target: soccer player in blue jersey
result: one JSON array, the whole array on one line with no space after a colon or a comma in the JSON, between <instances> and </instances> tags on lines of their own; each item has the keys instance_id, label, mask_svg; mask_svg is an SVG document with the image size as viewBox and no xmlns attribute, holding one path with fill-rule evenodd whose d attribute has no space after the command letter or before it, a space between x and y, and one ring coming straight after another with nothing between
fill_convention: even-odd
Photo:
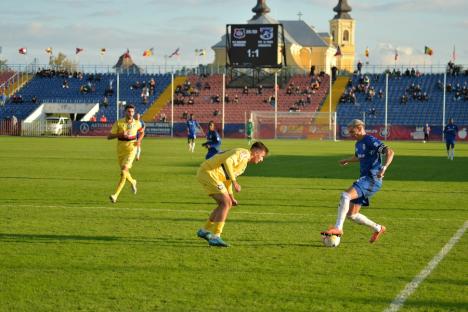
<instances>
[{"instance_id":1,"label":"soccer player in blue jersey","mask_svg":"<svg viewBox=\"0 0 468 312\"><path fill-rule=\"evenodd\" d=\"M189 118L186 123L187 127L187 134L189 149L189 151L194 152L196 135L197 130L200 126L198 122L194 119L194 115L190 114Z\"/></svg>"},{"instance_id":2,"label":"soccer player in blue jersey","mask_svg":"<svg viewBox=\"0 0 468 312\"><path fill-rule=\"evenodd\" d=\"M221 140L220 134L216 131L215 127L215 123L213 121L209 121L209 128L208 132L206 136L207 141L201 145L208 149L208 151L204 159L208 159L220 152Z\"/></svg>"},{"instance_id":3,"label":"soccer player in blue jersey","mask_svg":"<svg viewBox=\"0 0 468 312\"><path fill-rule=\"evenodd\" d=\"M379 191L382 185L382 179L388 167L391 163L395 154L392 149L386 146L375 137L366 134L364 122L355 118L348 125L348 129L351 136L358 141L355 144L355 155L349 158L341 160L340 164L344 166L354 162L360 162L360 178L341 195L335 227L331 228L327 231L322 232L322 235L343 235L343 225L346 217L357 223L370 227L373 231L370 241L372 243L379 239L382 234L386 231L386 227L376 223L360 213L361 206L369 206L369 198ZM382 156L385 155L385 165L382 165Z\"/></svg>"},{"instance_id":4,"label":"soccer player in blue jersey","mask_svg":"<svg viewBox=\"0 0 468 312\"><path fill-rule=\"evenodd\" d=\"M453 118L450 118L447 125L445 126L444 131L448 159L453 160L454 158L454 151L455 143L458 131L458 127L454 124L454 122Z\"/></svg>"},{"instance_id":5,"label":"soccer player in blue jersey","mask_svg":"<svg viewBox=\"0 0 468 312\"><path fill-rule=\"evenodd\" d=\"M135 120L141 121L140 122L142 130L142 131L137 133L137 141L142 134L142 133L144 134L145 127L145 123L144 122L141 118L141 116L138 112L136 115L135 113ZM141 149L141 144L137 146L136 156L136 160L139 161L140 159L141 153L142 147Z\"/></svg>"}]
</instances>

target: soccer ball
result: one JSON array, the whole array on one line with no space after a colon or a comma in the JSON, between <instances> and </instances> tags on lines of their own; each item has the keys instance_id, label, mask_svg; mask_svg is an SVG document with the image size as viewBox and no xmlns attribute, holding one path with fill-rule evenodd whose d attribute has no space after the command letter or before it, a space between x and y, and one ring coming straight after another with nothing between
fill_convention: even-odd
<instances>
[{"instance_id":1,"label":"soccer ball","mask_svg":"<svg viewBox=\"0 0 468 312\"><path fill-rule=\"evenodd\" d=\"M341 236L337 235L332 235L322 234L322 240L325 247L336 247L340 244Z\"/></svg>"}]
</instances>

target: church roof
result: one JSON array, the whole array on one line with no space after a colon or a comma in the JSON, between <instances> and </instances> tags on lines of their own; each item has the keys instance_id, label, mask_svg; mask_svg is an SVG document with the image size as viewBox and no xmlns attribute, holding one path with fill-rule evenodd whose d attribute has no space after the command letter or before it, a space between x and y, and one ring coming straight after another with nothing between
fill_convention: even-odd
<instances>
[{"instance_id":1,"label":"church roof","mask_svg":"<svg viewBox=\"0 0 468 312\"><path fill-rule=\"evenodd\" d=\"M314 29L301 20L297 20L295 21L280 21L284 26L285 30L299 45L309 47L328 47L328 45L320 36Z\"/></svg>"},{"instance_id":2,"label":"church roof","mask_svg":"<svg viewBox=\"0 0 468 312\"><path fill-rule=\"evenodd\" d=\"M308 25L302 20L290 21L278 21L271 17L267 15L262 15L257 18L249 20L248 23L251 24L283 24L284 28L284 34L286 43L293 44L297 44L302 46L311 47L327 47L328 45L313 28ZM211 48L226 48L226 35L223 35L220 41Z\"/></svg>"}]
</instances>

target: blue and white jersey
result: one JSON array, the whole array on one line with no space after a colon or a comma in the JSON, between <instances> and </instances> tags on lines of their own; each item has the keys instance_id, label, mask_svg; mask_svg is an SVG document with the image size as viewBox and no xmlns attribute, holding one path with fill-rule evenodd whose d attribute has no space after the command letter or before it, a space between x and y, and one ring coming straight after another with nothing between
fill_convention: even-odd
<instances>
[{"instance_id":1,"label":"blue and white jersey","mask_svg":"<svg viewBox=\"0 0 468 312\"><path fill-rule=\"evenodd\" d=\"M370 135L366 135L360 140L355 143L355 156L359 158L360 162L360 175L361 177L365 176L375 178L377 179L377 173L381 170L382 166L382 158L381 156L386 146L382 142L376 138Z\"/></svg>"},{"instance_id":2,"label":"blue and white jersey","mask_svg":"<svg viewBox=\"0 0 468 312\"><path fill-rule=\"evenodd\" d=\"M221 140L221 138L217 131L213 131L209 130L206 136L207 141L205 144L209 145L208 152L206 156L206 159L208 159L220 152Z\"/></svg>"},{"instance_id":3,"label":"blue and white jersey","mask_svg":"<svg viewBox=\"0 0 468 312\"><path fill-rule=\"evenodd\" d=\"M195 136L197 132L197 130L199 126L198 122L195 120L188 120L186 124L187 124L188 134L190 136Z\"/></svg>"},{"instance_id":4,"label":"blue and white jersey","mask_svg":"<svg viewBox=\"0 0 468 312\"><path fill-rule=\"evenodd\" d=\"M457 139L456 138L458 131L458 127L454 124L449 124L445 126L444 131L445 138L446 142L453 142Z\"/></svg>"}]
</instances>

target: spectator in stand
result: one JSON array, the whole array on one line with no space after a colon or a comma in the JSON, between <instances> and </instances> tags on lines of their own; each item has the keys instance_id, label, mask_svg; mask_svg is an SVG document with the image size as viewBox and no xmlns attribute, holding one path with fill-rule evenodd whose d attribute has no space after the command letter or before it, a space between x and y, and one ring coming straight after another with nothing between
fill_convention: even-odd
<instances>
[{"instance_id":1,"label":"spectator in stand","mask_svg":"<svg viewBox=\"0 0 468 312\"><path fill-rule=\"evenodd\" d=\"M215 116L215 117L219 115L219 110L217 109L213 112L213 116Z\"/></svg>"},{"instance_id":2,"label":"spectator in stand","mask_svg":"<svg viewBox=\"0 0 468 312\"><path fill-rule=\"evenodd\" d=\"M189 105L194 105L194 97L192 96L191 95L187 103Z\"/></svg>"},{"instance_id":3,"label":"spectator in stand","mask_svg":"<svg viewBox=\"0 0 468 312\"><path fill-rule=\"evenodd\" d=\"M276 101L275 96L270 96L268 100L268 103L272 106L274 107L276 103Z\"/></svg>"},{"instance_id":4,"label":"spectator in stand","mask_svg":"<svg viewBox=\"0 0 468 312\"><path fill-rule=\"evenodd\" d=\"M369 110L368 116L369 114L369 117L375 118L377 117L376 114L376 109L377 108L373 107Z\"/></svg>"},{"instance_id":5,"label":"spectator in stand","mask_svg":"<svg viewBox=\"0 0 468 312\"><path fill-rule=\"evenodd\" d=\"M228 94L225 94L225 103L230 103L230 98Z\"/></svg>"},{"instance_id":6,"label":"spectator in stand","mask_svg":"<svg viewBox=\"0 0 468 312\"><path fill-rule=\"evenodd\" d=\"M316 66L314 65L312 65L310 69L310 71L309 76L311 77L315 76L315 72Z\"/></svg>"},{"instance_id":7,"label":"spectator in stand","mask_svg":"<svg viewBox=\"0 0 468 312\"><path fill-rule=\"evenodd\" d=\"M406 93L405 93L401 96L400 101L400 103L403 104L407 104L408 100L408 97Z\"/></svg>"},{"instance_id":8,"label":"spectator in stand","mask_svg":"<svg viewBox=\"0 0 468 312\"><path fill-rule=\"evenodd\" d=\"M0 100L0 106L2 106L3 107L6 103L7 98L5 93L3 90Z\"/></svg>"},{"instance_id":9,"label":"spectator in stand","mask_svg":"<svg viewBox=\"0 0 468 312\"><path fill-rule=\"evenodd\" d=\"M292 95L292 85L290 84L287 88L286 92L288 96L289 95Z\"/></svg>"},{"instance_id":10,"label":"spectator in stand","mask_svg":"<svg viewBox=\"0 0 468 312\"><path fill-rule=\"evenodd\" d=\"M92 122L96 122L97 120L95 115L93 115L90 119L89 121Z\"/></svg>"},{"instance_id":11,"label":"spectator in stand","mask_svg":"<svg viewBox=\"0 0 468 312\"><path fill-rule=\"evenodd\" d=\"M36 104L38 100L36 96L34 96L36 95L32 96L31 101L33 104Z\"/></svg>"},{"instance_id":12,"label":"spectator in stand","mask_svg":"<svg viewBox=\"0 0 468 312\"><path fill-rule=\"evenodd\" d=\"M366 99L366 101L368 101L372 102L375 95L375 92L372 86L371 88L369 88Z\"/></svg>"},{"instance_id":13,"label":"spectator in stand","mask_svg":"<svg viewBox=\"0 0 468 312\"><path fill-rule=\"evenodd\" d=\"M237 103L235 104L239 103L239 99L237 94L235 94L234 101L234 103Z\"/></svg>"},{"instance_id":14,"label":"spectator in stand","mask_svg":"<svg viewBox=\"0 0 468 312\"><path fill-rule=\"evenodd\" d=\"M310 104L312 103L311 98L311 94L308 94L306 100L307 103Z\"/></svg>"},{"instance_id":15,"label":"spectator in stand","mask_svg":"<svg viewBox=\"0 0 468 312\"><path fill-rule=\"evenodd\" d=\"M144 86L142 89L141 97L142 101L143 104L147 104L148 102L149 95L149 91L148 87Z\"/></svg>"},{"instance_id":16,"label":"spectator in stand","mask_svg":"<svg viewBox=\"0 0 468 312\"><path fill-rule=\"evenodd\" d=\"M109 101L107 97L108 96L104 96L104 97L101 104L102 104L104 108L107 108L109 105Z\"/></svg>"},{"instance_id":17,"label":"spectator in stand","mask_svg":"<svg viewBox=\"0 0 468 312\"><path fill-rule=\"evenodd\" d=\"M213 105L215 103L220 103L221 101L220 102L220 98L219 94L216 95L212 97L212 101Z\"/></svg>"},{"instance_id":18,"label":"spectator in stand","mask_svg":"<svg viewBox=\"0 0 468 312\"><path fill-rule=\"evenodd\" d=\"M249 94L249 90L247 86L244 86L243 90L243 94L244 94L248 95Z\"/></svg>"},{"instance_id":19,"label":"spectator in stand","mask_svg":"<svg viewBox=\"0 0 468 312\"><path fill-rule=\"evenodd\" d=\"M107 123L107 117L103 114L100 118L100 122L103 123Z\"/></svg>"},{"instance_id":20,"label":"spectator in stand","mask_svg":"<svg viewBox=\"0 0 468 312\"><path fill-rule=\"evenodd\" d=\"M135 90L140 89L141 85L139 81L136 81L135 83L131 85L130 89Z\"/></svg>"},{"instance_id":21,"label":"spectator in stand","mask_svg":"<svg viewBox=\"0 0 468 312\"><path fill-rule=\"evenodd\" d=\"M295 86L294 93L297 95L301 94L300 93L300 88L297 84L297 86Z\"/></svg>"},{"instance_id":22,"label":"spectator in stand","mask_svg":"<svg viewBox=\"0 0 468 312\"><path fill-rule=\"evenodd\" d=\"M68 80L64 79L62 84L62 88L67 88L68 90L69 86Z\"/></svg>"},{"instance_id":23,"label":"spectator in stand","mask_svg":"<svg viewBox=\"0 0 468 312\"><path fill-rule=\"evenodd\" d=\"M151 78L149 85L150 83L150 94L153 95L154 93L156 83L154 79L155 78Z\"/></svg>"},{"instance_id":24,"label":"spectator in stand","mask_svg":"<svg viewBox=\"0 0 468 312\"><path fill-rule=\"evenodd\" d=\"M259 84L261 85L258 85L257 90L257 95L259 95L263 94L263 85Z\"/></svg>"},{"instance_id":25,"label":"spectator in stand","mask_svg":"<svg viewBox=\"0 0 468 312\"><path fill-rule=\"evenodd\" d=\"M383 90L381 89L379 89L378 95L379 99L383 99L384 93L383 95Z\"/></svg>"},{"instance_id":26,"label":"spectator in stand","mask_svg":"<svg viewBox=\"0 0 468 312\"><path fill-rule=\"evenodd\" d=\"M166 114L165 113L161 113L160 116L159 121L165 123L167 120Z\"/></svg>"},{"instance_id":27,"label":"spectator in stand","mask_svg":"<svg viewBox=\"0 0 468 312\"><path fill-rule=\"evenodd\" d=\"M205 82L204 86L204 90L211 90L211 87L209 83L207 82Z\"/></svg>"},{"instance_id":28,"label":"spectator in stand","mask_svg":"<svg viewBox=\"0 0 468 312\"><path fill-rule=\"evenodd\" d=\"M357 64L357 71L359 74L360 76L362 72L362 67L363 65L361 61L359 60Z\"/></svg>"},{"instance_id":29,"label":"spectator in stand","mask_svg":"<svg viewBox=\"0 0 468 312\"><path fill-rule=\"evenodd\" d=\"M21 95L15 94L14 96L13 94L12 101L14 103L19 104L23 103L23 99Z\"/></svg>"},{"instance_id":30,"label":"spectator in stand","mask_svg":"<svg viewBox=\"0 0 468 312\"><path fill-rule=\"evenodd\" d=\"M188 118L188 113L189 112L185 111L182 113L182 117L181 118L185 120L189 119Z\"/></svg>"}]
</instances>

